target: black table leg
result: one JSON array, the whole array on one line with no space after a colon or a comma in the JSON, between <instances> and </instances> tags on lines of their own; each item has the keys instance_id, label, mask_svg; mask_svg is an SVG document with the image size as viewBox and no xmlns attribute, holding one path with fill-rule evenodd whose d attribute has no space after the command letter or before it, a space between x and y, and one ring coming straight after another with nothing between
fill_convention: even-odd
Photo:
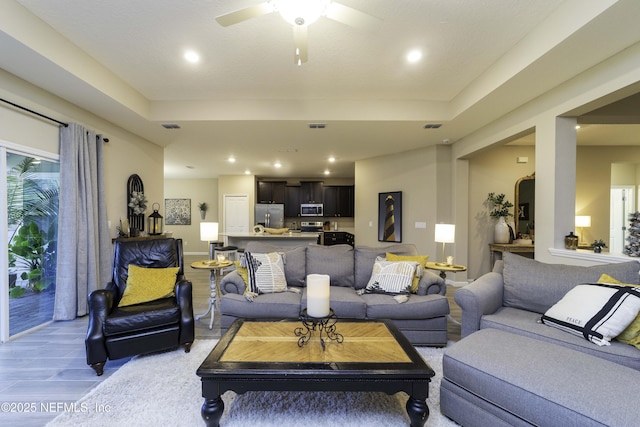
<instances>
[{"instance_id":1,"label":"black table leg","mask_svg":"<svg viewBox=\"0 0 640 427\"><path fill-rule=\"evenodd\" d=\"M429 414L429 410L425 399L417 399L411 396L410 396L407 402L406 407L407 413L410 419L411 423L410 422L411 427L423 427L428 419Z\"/></svg>"},{"instance_id":2,"label":"black table leg","mask_svg":"<svg viewBox=\"0 0 640 427\"><path fill-rule=\"evenodd\" d=\"M201 415L207 427L218 427L221 418L223 414L224 408L224 403L221 397L219 396L215 399L205 399L201 409Z\"/></svg>"}]
</instances>

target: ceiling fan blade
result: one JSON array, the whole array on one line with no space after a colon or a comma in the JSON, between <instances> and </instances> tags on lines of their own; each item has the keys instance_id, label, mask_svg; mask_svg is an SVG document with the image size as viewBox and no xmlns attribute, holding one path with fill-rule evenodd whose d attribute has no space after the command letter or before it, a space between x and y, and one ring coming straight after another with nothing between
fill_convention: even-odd
<instances>
[{"instance_id":1,"label":"ceiling fan blade","mask_svg":"<svg viewBox=\"0 0 640 427\"><path fill-rule=\"evenodd\" d=\"M219 16L214 19L222 26L225 27L239 23L253 18L275 12L271 2L265 2Z\"/></svg>"},{"instance_id":2,"label":"ceiling fan blade","mask_svg":"<svg viewBox=\"0 0 640 427\"><path fill-rule=\"evenodd\" d=\"M307 26L299 26L295 25L297 26L293 26L294 48L294 62L297 66L308 61L307 36Z\"/></svg>"},{"instance_id":3,"label":"ceiling fan blade","mask_svg":"<svg viewBox=\"0 0 640 427\"><path fill-rule=\"evenodd\" d=\"M382 20L380 19L352 8L348 7L336 2L331 2L327 8L325 13L327 18L331 19L344 24L354 27L363 31L372 32L376 30L380 27Z\"/></svg>"}]
</instances>

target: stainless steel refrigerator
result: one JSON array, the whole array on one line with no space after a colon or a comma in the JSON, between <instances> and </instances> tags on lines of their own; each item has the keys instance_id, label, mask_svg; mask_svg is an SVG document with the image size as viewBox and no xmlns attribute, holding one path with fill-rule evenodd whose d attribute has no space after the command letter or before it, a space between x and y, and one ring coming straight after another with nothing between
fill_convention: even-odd
<instances>
[{"instance_id":1,"label":"stainless steel refrigerator","mask_svg":"<svg viewBox=\"0 0 640 427\"><path fill-rule=\"evenodd\" d=\"M255 223L268 228L284 228L284 204L255 204Z\"/></svg>"}]
</instances>

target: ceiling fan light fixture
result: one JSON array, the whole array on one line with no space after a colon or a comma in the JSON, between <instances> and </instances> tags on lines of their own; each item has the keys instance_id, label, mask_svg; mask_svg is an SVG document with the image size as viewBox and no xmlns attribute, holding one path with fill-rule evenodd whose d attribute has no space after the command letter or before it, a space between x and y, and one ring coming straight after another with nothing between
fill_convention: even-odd
<instances>
[{"instance_id":1,"label":"ceiling fan light fixture","mask_svg":"<svg viewBox=\"0 0 640 427\"><path fill-rule=\"evenodd\" d=\"M319 17L324 15L330 1L326 0L273 0L274 8L278 11L285 21L293 25L302 26L307 26L315 22Z\"/></svg>"}]
</instances>

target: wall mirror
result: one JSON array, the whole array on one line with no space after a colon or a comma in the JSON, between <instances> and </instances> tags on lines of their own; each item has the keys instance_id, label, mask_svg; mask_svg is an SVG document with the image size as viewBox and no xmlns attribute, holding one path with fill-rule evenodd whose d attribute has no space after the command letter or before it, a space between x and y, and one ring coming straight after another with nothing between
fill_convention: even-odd
<instances>
[{"instance_id":1,"label":"wall mirror","mask_svg":"<svg viewBox=\"0 0 640 427\"><path fill-rule=\"evenodd\" d=\"M515 188L514 216L515 232L525 235L529 235L532 240L534 239L535 217L534 218L535 208L535 172L534 174L520 178L516 181Z\"/></svg>"}]
</instances>

